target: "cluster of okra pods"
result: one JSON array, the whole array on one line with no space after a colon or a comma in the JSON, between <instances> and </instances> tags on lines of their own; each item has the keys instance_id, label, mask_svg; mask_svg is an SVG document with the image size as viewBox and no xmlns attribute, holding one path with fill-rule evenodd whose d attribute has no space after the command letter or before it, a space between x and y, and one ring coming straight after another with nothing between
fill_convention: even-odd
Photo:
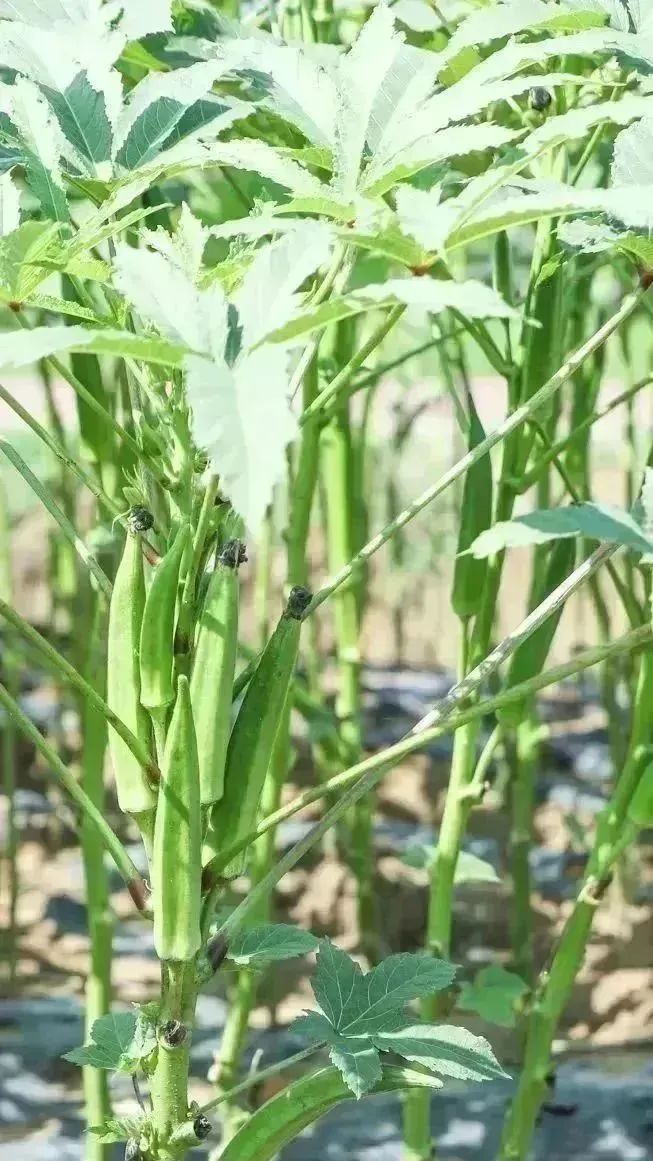
<instances>
[{"instance_id":1,"label":"cluster of okra pods","mask_svg":"<svg viewBox=\"0 0 653 1161\"><path fill-rule=\"evenodd\" d=\"M187 594L185 588L202 572L192 565L194 546L189 523L179 523L162 558L152 568L146 561L143 542L154 521L145 508L132 508L122 558L116 575L109 612L107 703L143 746L137 756L120 735L111 730L110 748L120 809L133 818L141 834L148 858L151 895L136 902L152 911L155 949L163 968L162 1006L157 1021L158 1059L152 1078L152 1100L166 1108L162 1127L176 1130L175 1147L206 1136L211 1124L186 1106L187 1053L196 995L201 978L218 967L226 951L222 939L209 940L217 887L242 872L246 852L225 858L254 828L269 761L288 695L298 650L301 622L312 596L305 588L293 587L277 624L258 660L246 673L250 678L232 728L235 671L238 652L239 568L246 559L245 545L239 539L215 540L208 551L214 555L214 567L204 569L204 592ZM182 624L185 594L190 598L191 612L185 632ZM133 1156L140 1155L140 1146L130 1143Z\"/></svg>"}]
</instances>

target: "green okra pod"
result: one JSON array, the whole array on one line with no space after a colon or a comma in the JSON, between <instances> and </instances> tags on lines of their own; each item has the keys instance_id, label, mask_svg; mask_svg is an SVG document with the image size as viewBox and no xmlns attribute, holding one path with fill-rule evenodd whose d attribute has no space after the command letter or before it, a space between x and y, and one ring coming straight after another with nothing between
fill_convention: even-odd
<instances>
[{"instance_id":1,"label":"green okra pod","mask_svg":"<svg viewBox=\"0 0 653 1161\"><path fill-rule=\"evenodd\" d=\"M201 818L198 755L188 679L183 674L178 678L177 696L165 744L154 832L152 877L155 950L161 960L191 961L199 949L201 941L200 921L201 899Z\"/></svg>"},{"instance_id":2,"label":"green okra pod","mask_svg":"<svg viewBox=\"0 0 653 1161\"><path fill-rule=\"evenodd\" d=\"M190 528L187 523L179 529L171 547L155 568L152 581L145 602L140 640L140 664L141 702L148 710L161 712L167 708L175 698L174 675L174 629L180 570L185 550L189 540Z\"/></svg>"},{"instance_id":3,"label":"green okra pod","mask_svg":"<svg viewBox=\"0 0 653 1161\"><path fill-rule=\"evenodd\" d=\"M232 693L238 641L239 591L238 568L246 559L244 546L239 540L229 540L223 549L209 583L200 620L190 686L192 706L198 745L201 804L209 805L220 800L223 794L225 761L231 723Z\"/></svg>"},{"instance_id":4,"label":"green okra pod","mask_svg":"<svg viewBox=\"0 0 653 1161\"><path fill-rule=\"evenodd\" d=\"M515 650L507 674L505 688L510 688L525 682L543 670L563 609L562 603L559 609L544 621L542 625ZM534 607L547 598L569 574L575 559L576 545L574 539L561 539L553 544L549 552L548 559L539 588L532 603ZM505 707L497 712L497 718L504 726L517 726L522 718L523 708L519 702Z\"/></svg>"},{"instance_id":5,"label":"green okra pod","mask_svg":"<svg viewBox=\"0 0 653 1161\"><path fill-rule=\"evenodd\" d=\"M640 777L639 781L628 808L628 820L639 828L648 828L653 826L653 763L649 762L645 767Z\"/></svg>"},{"instance_id":6,"label":"green okra pod","mask_svg":"<svg viewBox=\"0 0 653 1161\"><path fill-rule=\"evenodd\" d=\"M301 622L312 596L305 588L297 587L291 591L287 605L263 652L247 689L229 739L226 757L223 798L212 809L205 847L205 862L250 832L255 824L265 777L293 675L299 644ZM247 854L241 854L221 871L226 878L242 873Z\"/></svg>"},{"instance_id":7,"label":"green okra pod","mask_svg":"<svg viewBox=\"0 0 653 1161\"><path fill-rule=\"evenodd\" d=\"M452 591L452 608L458 617L467 618L476 615L484 598L484 587L488 564L488 559L476 559L467 551L475 539L491 525L493 487L491 458L487 454L470 468L465 477L461 510L460 525ZM468 446L470 451L485 439L485 432L480 420L471 393L468 399L470 418Z\"/></svg>"},{"instance_id":8,"label":"green okra pod","mask_svg":"<svg viewBox=\"0 0 653 1161\"><path fill-rule=\"evenodd\" d=\"M151 741L150 723L140 701L141 692L139 655L141 628L145 603L145 589L142 548L139 535L130 531L127 535L122 557L115 578L109 611L108 631L107 684L107 704L148 748ZM108 734L109 749L113 766L119 805L124 812L135 815L150 814L156 807L156 793L149 781L143 767L123 740L113 729Z\"/></svg>"}]
</instances>

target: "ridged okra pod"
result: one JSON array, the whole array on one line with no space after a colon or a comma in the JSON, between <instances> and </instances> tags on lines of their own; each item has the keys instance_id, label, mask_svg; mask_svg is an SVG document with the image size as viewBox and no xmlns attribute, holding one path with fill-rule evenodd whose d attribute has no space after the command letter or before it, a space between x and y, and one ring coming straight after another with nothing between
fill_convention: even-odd
<instances>
[{"instance_id":1,"label":"ridged okra pod","mask_svg":"<svg viewBox=\"0 0 653 1161\"><path fill-rule=\"evenodd\" d=\"M150 743L150 722L141 704L141 686L139 657L141 629L145 602L145 589L142 549L137 529L141 526L129 519L130 527L119 566L116 575L109 609L107 675L107 702L110 707L147 747ZM135 815L153 814L156 806L156 792L152 787L142 766L127 745L113 729L108 734L109 748L115 777L119 806L124 812Z\"/></svg>"},{"instance_id":2,"label":"ridged okra pod","mask_svg":"<svg viewBox=\"0 0 653 1161\"><path fill-rule=\"evenodd\" d=\"M493 487L492 467L489 455L485 455L467 470L464 484L457 551L452 592L452 608L458 617L467 618L476 615L484 599L484 588L488 565L487 559L476 559L467 551L475 539L490 526L492 519ZM470 417L468 445L470 451L485 439L485 432L479 417L471 393L468 397Z\"/></svg>"},{"instance_id":3,"label":"ridged okra pod","mask_svg":"<svg viewBox=\"0 0 653 1161\"><path fill-rule=\"evenodd\" d=\"M506 678L506 688L511 688L524 682L543 670L563 611L563 604L547 620L519 646L513 655ZM535 607L549 596L568 575L573 566L576 550L575 539L561 539L552 545L541 583L531 603ZM497 718L503 726L518 726L523 716L523 703L517 703L506 707L497 712Z\"/></svg>"},{"instance_id":4,"label":"ridged okra pod","mask_svg":"<svg viewBox=\"0 0 653 1161\"><path fill-rule=\"evenodd\" d=\"M230 540L223 548L209 583L199 625L190 688L198 748L201 803L204 807L220 800L223 794L225 761L230 731L234 676L238 639L239 595L238 567L246 559L244 546L239 540Z\"/></svg>"},{"instance_id":5,"label":"ridged okra pod","mask_svg":"<svg viewBox=\"0 0 653 1161\"><path fill-rule=\"evenodd\" d=\"M206 845L209 856L219 855L221 849L237 841L252 830L255 824L265 778L279 725L289 691L297 656L302 618L311 600L311 595L305 588L297 587L291 591L286 608L264 650L247 689L229 740L225 766L224 792L221 801L213 808ZM232 877L242 872L246 859L243 853L221 870L224 877Z\"/></svg>"},{"instance_id":6,"label":"ridged okra pod","mask_svg":"<svg viewBox=\"0 0 653 1161\"><path fill-rule=\"evenodd\" d=\"M155 569L145 603L140 640L140 660L141 702L149 711L161 714L175 698L174 675L174 629L180 570L185 550L189 540L190 528L186 523L179 529L172 545Z\"/></svg>"},{"instance_id":7,"label":"ridged okra pod","mask_svg":"<svg viewBox=\"0 0 653 1161\"><path fill-rule=\"evenodd\" d=\"M200 920L201 900L201 820L198 755L188 679L183 675L178 678L177 696L165 744L154 833L152 876L155 949L160 960L188 961L193 959L201 944Z\"/></svg>"}]
</instances>

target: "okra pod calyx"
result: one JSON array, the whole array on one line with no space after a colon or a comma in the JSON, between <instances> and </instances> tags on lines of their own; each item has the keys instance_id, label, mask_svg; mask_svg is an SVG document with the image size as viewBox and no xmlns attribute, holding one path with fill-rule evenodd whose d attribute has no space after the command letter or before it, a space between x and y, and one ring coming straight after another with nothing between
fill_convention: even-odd
<instances>
[{"instance_id":1,"label":"okra pod calyx","mask_svg":"<svg viewBox=\"0 0 653 1161\"><path fill-rule=\"evenodd\" d=\"M289 594L284 615L296 620L301 621L305 615L314 595L307 588L300 586L296 586L291 589Z\"/></svg>"},{"instance_id":2,"label":"okra pod calyx","mask_svg":"<svg viewBox=\"0 0 653 1161\"><path fill-rule=\"evenodd\" d=\"M135 506L130 509L127 518L127 524L129 531L133 534L148 532L154 525L154 518L151 512L146 508L142 506Z\"/></svg>"}]
</instances>

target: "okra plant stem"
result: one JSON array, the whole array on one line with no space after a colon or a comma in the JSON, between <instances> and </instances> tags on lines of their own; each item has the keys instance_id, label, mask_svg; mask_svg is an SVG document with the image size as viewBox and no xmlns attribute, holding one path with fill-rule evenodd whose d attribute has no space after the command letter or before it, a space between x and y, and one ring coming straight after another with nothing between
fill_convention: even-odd
<instances>
[{"instance_id":1,"label":"okra plant stem","mask_svg":"<svg viewBox=\"0 0 653 1161\"><path fill-rule=\"evenodd\" d=\"M6 440L0 440L0 450L16 469L39 498L59 527L65 537L73 547L79 558L93 576L98 586L108 599L111 594L111 583L67 516L55 500L49 488L41 483L16 450Z\"/></svg>"},{"instance_id":2,"label":"okra plant stem","mask_svg":"<svg viewBox=\"0 0 653 1161\"><path fill-rule=\"evenodd\" d=\"M647 645L651 638L651 630L647 625L611 642L579 653L570 661L538 675L518 686L506 689L493 697L474 703L471 707L461 710L443 723L416 734L410 733L406 738L336 775L320 786L310 788L282 807L272 817L262 819L257 828L221 853L220 866L224 865L268 830L316 802L349 787L370 772L376 773L378 780L404 758L470 722L528 698L544 688L558 683L614 657L630 653Z\"/></svg>"},{"instance_id":3,"label":"okra plant stem","mask_svg":"<svg viewBox=\"0 0 653 1161\"><path fill-rule=\"evenodd\" d=\"M3 786L7 804L6 832L3 844L3 854L6 870L8 905L7 935L8 939L8 992L12 996L18 981L18 960L19 946L18 905L20 881L18 863L18 828L16 814L17 765L16 732L12 718L6 714L2 727L2 760ZM13 559L11 537L11 519L8 495L4 479L0 478L0 596L11 599L14 590L12 569ZM12 697L18 698L20 691L20 664L10 635L4 639L2 662L8 689Z\"/></svg>"},{"instance_id":4,"label":"okra plant stem","mask_svg":"<svg viewBox=\"0 0 653 1161\"><path fill-rule=\"evenodd\" d=\"M98 842L93 821L84 813L80 830L88 920L90 959L85 991L85 1028L87 1041L94 1022L107 1014L111 1003L112 923L107 870L104 863L104 850ZM80 694L79 705L83 739L82 762L82 786L96 809L103 814L105 809L104 777L104 762L107 738L106 719L92 702ZM105 677L105 666L101 646L101 635L105 628L106 611L101 600L95 595L88 612L88 641L85 671L89 687L102 687ZM111 1114L107 1072L88 1065L83 1068L83 1080L87 1125L101 1125ZM105 1161L109 1149L96 1137L89 1135L86 1161ZM80 633L80 640L86 647L87 635Z\"/></svg>"},{"instance_id":5,"label":"okra plant stem","mask_svg":"<svg viewBox=\"0 0 653 1161\"><path fill-rule=\"evenodd\" d=\"M597 348L602 345L637 308L645 294L646 290L637 290L626 297L620 307L602 327L576 351L572 353L556 373L525 403L515 409L498 428L454 465L434 484L427 489L391 521L358 552L352 560L324 583L314 595L307 616L311 613L352 577L362 565L368 560L400 529L404 527L438 497L484 455L518 429L524 422L548 403L562 386Z\"/></svg>"},{"instance_id":6,"label":"okra plant stem","mask_svg":"<svg viewBox=\"0 0 653 1161\"><path fill-rule=\"evenodd\" d=\"M408 748L400 743L359 764L357 780L349 770L352 781L337 802L312 829L309 834L287 852L248 896L230 915L216 933L226 937L240 928L244 921L284 876L321 838L347 811L376 785L387 768L414 748L409 744L414 738L424 740L427 730L431 741L435 735L429 728L439 726L452 717L455 709L461 702L474 695L482 684L529 634L524 631L527 623L531 634L542 620L536 609L510 637L506 639L438 704L437 708L419 722L406 738ZM592 570L598 568L608 552L616 551L613 546L604 546L573 574L576 581L575 586L566 581L564 587L567 597L584 581ZM561 593L557 591L544 603L550 616L556 611L561 598ZM650 633L648 629L640 638L637 630L637 640L646 640ZM464 725L466 715L461 714L457 725Z\"/></svg>"},{"instance_id":7,"label":"okra plant stem","mask_svg":"<svg viewBox=\"0 0 653 1161\"><path fill-rule=\"evenodd\" d=\"M353 521L354 495L352 433L347 409L343 407L324 433L324 471L326 483L327 537L330 568L337 568L352 557L355 550ZM339 677L336 711L339 723L339 734L347 762L352 765L360 759L361 749L360 633L359 609L355 587L349 586L336 595L334 602L334 621ZM348 859L356 880L359 936L365 954L374 962L376 942L373 877L372 824L373 804L370 799L362 799L350 816L347 836Z\"/></svg>"},{"instance_id":8,"label":"okra plant stem","mask_svg":"<svg viewBox=\"0 0 653 1161\"><path fill-rule=\"evenodd\" d=\"M49 767L83 814L95 828L101 842L112 858L127 886L137 908L142 911L146 909L146 891L144 882L137 868L101 812L97 808L53 749L26 715L4 685L0 684L0 703L16 726L40 753Z\"/></svg>"},{"instance_id":9,"label":"okra plant stem","mask_svg":"<svg viewBox=\"0 0 653 1161\"><path fill-rule=\"evenodd\" d=\"M116 731L151 778L155 781L159 776L159 770L145 746L128 727L110 708L104 699L74 666L10 605L0 597L0 615L28 642L38 651L43 659L68 682L93 709L101 714L109 725Z\"/></svg>"},{"instance_id":10,"label":"okra plant stem","mask_svg":"<svg viewBox=\"0 0 653 1161\"><path fill-rule=\"evenodd\" d=\"M552 957L550 966L542 971L527 1018L527 1036L525 1056L516 1094L507 1113L499 1154L499 1161L525 1161L541 1104L546 1092L546 1078L550 1070L551 1048L556 1029L583 961L594 915L606 889L610 870L620 850L620 840L628 806L638 783L641 768L638 755L641 746L650 742L653 725L650 710L653 693L653 652L649 650L642 655L634 705L628 756L609 803L599 821L584 883Z\"/></svg>"}]
</instances>

